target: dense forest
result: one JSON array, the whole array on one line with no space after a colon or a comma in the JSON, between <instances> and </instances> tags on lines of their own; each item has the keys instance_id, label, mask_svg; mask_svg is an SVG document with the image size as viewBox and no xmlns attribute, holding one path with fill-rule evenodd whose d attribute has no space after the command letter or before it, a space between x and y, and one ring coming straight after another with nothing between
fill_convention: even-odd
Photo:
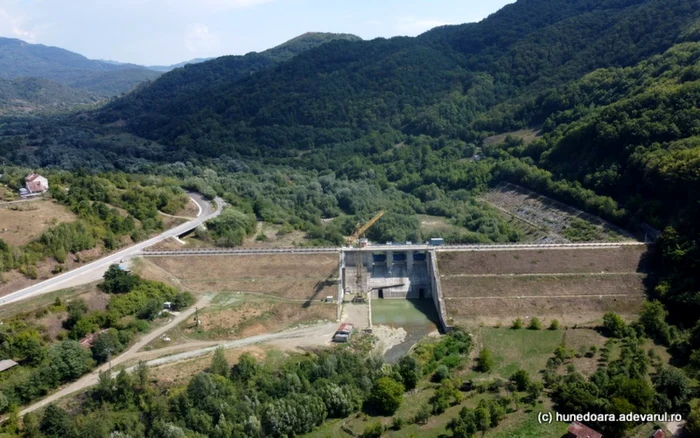
<instances>
[{"instance_id":1,"label":"dense forest","mask_svg":"<svg viewBox=\"0 0 700 438\"><path fill-rule=\"evenodd\" d=\"M417 213L444 217L459 230L442 235L450 242L518 242L523 236L497 210L479 201L479 195L502 181L515 183L592 213L630 230L661 230L651 253L655 270L648 280L650 300L638 322L628 326L613 315L606 315L604 327L623 352L619 359L604 363L589 380L572 371L564 375L557 371L571 354L564 346L555 353L545 373L546 389L561 412L670 410L690 415L691 427L700 427L700 413L688 406L700 365L700 210L700 11L692 0L520 0L478 23L437 28L418 37L356 41L352 36L291 52L285 45L260 54L226 57L176 70L95 112L38 118L6 117L0 120L0 158L6 165L49 169L52 173L53 196L82 217L75 225L54 230L21 251L0 248L5 269L29 265L44 251L59 261L66 253L101 242L106 247L159 227L155 213L177 204L182 188L224 198L231 207L199 237L217 245L235 246L254 233L256 220L306 232L307 244L341 244L357 223L382 209L388 212L367 237L376 241L422 241ZM137 436L243 436L247 433L286 436L308 432L328 418L375 407L371 401L386 397L380 405L392 405L388 394L373 394L378 387L400 394L410 386L399 367L386 367L349 352L325 352L292 359L279 370L262 369L247 359L232 369L220 363L166 400L147 383L144 369L132 377L124 375L93 390L75 420L56 408L28 420L27 436L68 436L98 425L90 419L109 411L110 429ZM462 413L449 424L454 436L472 436L505 416L498 403ZM666 347L683 373L665 369L641 347L646 337ZM529 129L535 140L509 136L499 142L483 141L493 134ZM420 376L434 375L442 358L421 357ZM625 424L599 426L609 436L621 434ZM127 218L118 219L106 204L127 210ZM447 383L442 393L448 400L455 391ZM337 394L335 406L319 394ZM295 403L305 405L303 412L289 413ZM19 173L3 181L17 184ZM66 192L57 187L80 188Z\"/></svg>"}]
</instances>

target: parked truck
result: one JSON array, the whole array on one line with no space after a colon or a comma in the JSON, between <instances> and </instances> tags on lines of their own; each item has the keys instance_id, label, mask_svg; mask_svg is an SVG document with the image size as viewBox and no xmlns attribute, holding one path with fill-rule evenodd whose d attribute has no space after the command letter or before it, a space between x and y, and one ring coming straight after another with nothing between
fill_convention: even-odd
<instances>
[{"instance_id":1,"label":"parked truck","mask_svg":"<svg viewBox=\"0 0 700 438\"><path fill-rule=\"evenodd\" d=\"M430 238L430 239L427 243L432 246L440 246L444 245L444 239L442 238Z\"/></svg>"},{"instance_id":2,"label":"parked truck","mask_svg":"<svg viewBox=\"0 0 700 438\"><path fill-rule=\"evenodd\" d=\"M334 342L348 342L352 334L354 328L353 324L347 323L342 323L332 338Z\"/></svg>"}]
</instances>

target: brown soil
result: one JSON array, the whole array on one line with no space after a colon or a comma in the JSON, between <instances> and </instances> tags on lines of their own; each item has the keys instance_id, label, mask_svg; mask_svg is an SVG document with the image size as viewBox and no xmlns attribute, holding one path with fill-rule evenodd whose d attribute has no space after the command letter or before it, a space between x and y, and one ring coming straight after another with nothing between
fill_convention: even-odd
<instances>
[{"instance_id":1,"label":"brown soil","mask_svg":"<svg viewBox=\"0 0 700 438\"><path fill-rule=\"evenodd\" d=\"M617 273L640 272L644 271L643 257L648 249L644 246L627 246L629 247L586 249L560 249L491 251L442 252L438 254L439 270L441 276L468 274L486 274L589 273L612 272Z\"/></svg>"},{"instance_id":2,"label":"brown soil","mask_svg":"<svg viewBox=\"0 0 700 438\"><path fill-rule=\"evenodd\" d=\"M598 360L600 357L600 349L604 346L606 339L597 332L589 329L570 329L565 331L565 344L567 349L574 350L579 357L575 357L571 359L571 363L575 366L577 371L582 373L587 376L591 375L598 369ZM586 355L592 345L596 347L596 352L588 357Z\"/></svg>"},{"instance_id":3,"label":"brown soil","mask_svg":"<svg viewBox=\"0 0 700 438\"><path fill-rule=\"evenodd\" d=\"M631 274L592 274L537 276L490 276L486 277L460 276L444 277L440 279L445 298L517 297L570 296L588 295L592 296L625 294L644 295L643 275L633 273Z\"/></svg>"},{"instance_id":4,"label":"brown soil","mask_svg":"<svg viewBox=\"0 0 700 438\"><path fill-rule=\"evenodd\" d=\"M645 300L643 294L618 297L577 297L555 298L549 297L520 299L516 297L473 299L466 298L446 299L445 305L449 320L455 325L465 325L482 323L490 325L499 324L509 324L516 318L538 317L546 327L552 319L557 319L564 325L595 325L605 312L613 312L623 315L633 315L638 313Z\"/></svg>"},{"instance_id":5,"label":"brown soil","mask_svg":"<svg viewBox=\"0 0 700 438\"><path fill-rule=\"evenodd\" d=\"M169 251L173 251L180 250L184 249L184 245L171 237L171 238L166 239L155 244L147 248L148 250Z\"/></svg>"},{"instance_id":6,"label":"brown soil","mask_svg":"<svg viewBox=\"0 0 700 438\"><path fill-rule=\"evenodd\" d=\"M45 231L49 228L60 223L71 222L77 220L76 216L65 207L51 200L40 201L16 204L6 207L0 208L0 238L4 240L8 244L16 246L25 244L39 237Z\"/></svg>"},{"instance_id":7,"label":"brown soil","mask_svg":"<svg viewBox=\"0 0 700 438\"><path fill-rule=\"evenodd\" d=\"M267 301L254 299L230 308L205 312L200 316L201 322L200 332L196 337L211 340L233 340L280 331L295 325L325 320L330 321L336 319L336 305L332 304L314 303L307 305L296 303ZM193 335L193 328L184 330L186 335Z\"/></svg>"},{"instance_id":8,"label":"brown soil","mask_svg":"<svg viewBox=\"0 0 700 438\"><path fill-rule=\"evenodd\" d=\"M216 292L220 291L264 293L290 299L303 300L316 299L328 295L335 295L337 288L336 284L338 260L337 255L322 255L261 255L186 257L159 257L149 258L150 262L171 274L194 292Z\"/></svg>"},{"instance_id":9,"label":"brown soil","mask_svg":"<svg viewBox=\"0 0 700 438\"><path fill-rule=\"evenodd\" d=\"M173 216L189 217L193 218L197 217L198 212L199 214L199 209L194 201L190 198L188 202L185 207L177 211Z\"/></svg>"},{"instance_id":10,"label":"brown soil","mask_svg":"<svg viewBox=\"0 0 700 438\"><path fill-rule=\"evenodd\" d=\"M168 384L186 382L190 380L193 376L208 369L211 364L211 355L188 361L175 363L162 366L152 369L150 375L161 384ZM260 346L250 346L237 349L228 349L224 351L229 364L232 366L237 363L240 356L245 353L251 354L259 363L264 361L270 349Z\"/></svg>"}]
</instances>

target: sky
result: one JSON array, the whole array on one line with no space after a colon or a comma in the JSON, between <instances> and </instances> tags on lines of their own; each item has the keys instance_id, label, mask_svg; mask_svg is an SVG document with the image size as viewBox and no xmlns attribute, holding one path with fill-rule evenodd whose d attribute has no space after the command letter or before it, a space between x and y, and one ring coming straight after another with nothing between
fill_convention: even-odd
<instances>
[{"instance_id":1,"label":"sky","mask_svg":"<svg viewBox=\"0 0 700 438\"><path fill-rule=\"evenodd\" d=\"M351 33L366 39L404 35L415 36L437 26L479 21L513 0L215 0L0 0L0 36L23 39L28 42L56 46L79 53L92 59L103 59L147 65L168 65L196 58L213 57L231 54L240 55L253 51L263 51L308 31Z\"/></svg>"}]
</instances>

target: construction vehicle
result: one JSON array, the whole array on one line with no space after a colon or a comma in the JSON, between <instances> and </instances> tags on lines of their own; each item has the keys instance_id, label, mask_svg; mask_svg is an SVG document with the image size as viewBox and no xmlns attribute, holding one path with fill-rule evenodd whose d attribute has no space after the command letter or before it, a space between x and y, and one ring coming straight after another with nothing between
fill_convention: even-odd
<instances>
[{"instance_id":1,"label":"construction vehicle","mask_svg":"<svg viewBox=\"0 0 700 438\"><path fill-rule=\"evenodd\" d=\"M386 213L382 210L376 214L376 215L363 225L358 223L352 235L346 238L346 245L351 246L356 245L359 239Z\"/></svg>"}]
</instances>

